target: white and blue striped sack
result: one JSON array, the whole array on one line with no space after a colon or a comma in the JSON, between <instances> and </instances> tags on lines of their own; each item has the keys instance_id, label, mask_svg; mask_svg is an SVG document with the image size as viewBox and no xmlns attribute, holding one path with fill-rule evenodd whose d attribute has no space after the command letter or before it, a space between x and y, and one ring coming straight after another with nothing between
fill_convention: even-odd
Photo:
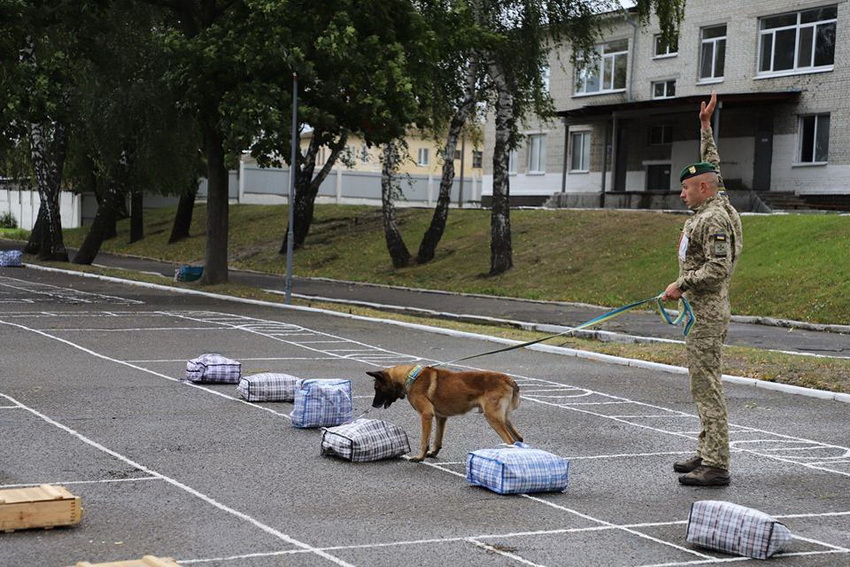
<instances>
[{"instance_id":1,"label":"white and blue striped sack","mask_svg":"<svg viewBox=\"0 0 850 567\"><path fill-rule=\"evenodd\" d=\"M301 382L295 393L294 404L291 415L292 425L299 428L305 428L328 427L340 425L351 420L352 408L351 381L340 379L306 379Z\"/></svg>"},{"instance_id":2,"label":"white and blue striped sack","mask_svg":"<svg viewBox=\"0 0 850 567\"><path fill-rule=\"evenodd\" d=\"M244 376L240 380L236 390L246 400L252 402L282 401L289 402L294 401L295 393L299 386L301 379L287 374L267 372Z\"/></svg>"},{"instance_id":3,"label":"white and blue striped sack","mask_svg":"<svg viewBox=\"0 0 850 567\"><path fill-rule=\"evenodd\" d=\"M724 501L705 500L694 502L691 507L688 521L686 538L688 542L704 548L757 559L766 559L783 550L792 539L792 534L785 525L768 515L760 511Z\"/></svg>"},{"instance_id":4,"label":"white and blue striped sack","mask_svg":"<svg viewBox=\"0 0 850 567\"><path fill-rule=\"evenodd\" d=\"M193 382L238 383L241 377L241 363L218 354L212 353L207 353L187 362L186 375L187 380Z\"/></svg>"},{"instance_id":5,"label":"white and blue striped sack","mask_svg":"<svg viewBox=\"0 0 850 567\"><path fill-rule=\"evenodd\" d=\"M367 462L397 457L410 452L409 440L404 430L395 424L385 421L359 418L349 423L324 429L321 444L321 454L326 455L333 455L354 462Z\"/></svg>"},{"instance_id":6,"label":"white and blue striped sack","mask_svg":"<svg viewBox=\"0 0 850 567\"><path fill-rule=\"evenodd\" d=\"M18 250L4 250L0 252L0 267L22 267L22 252Z\"/></svg>"},{"instance_id":7,"label":"white and blue striped sack","mask_svg":"<svg viewBox=\"0 0 850 567\"><path fill-rule=\"evenodd\" d=\"M513 445L496 448L479 450L468 453L466 477L469 484L485 487L499 494L519 494L539 492L554 492L566 490L568 486L570 463L567 459L542 450L532 448L522 442Z\"/></svg>"}]
</instances>

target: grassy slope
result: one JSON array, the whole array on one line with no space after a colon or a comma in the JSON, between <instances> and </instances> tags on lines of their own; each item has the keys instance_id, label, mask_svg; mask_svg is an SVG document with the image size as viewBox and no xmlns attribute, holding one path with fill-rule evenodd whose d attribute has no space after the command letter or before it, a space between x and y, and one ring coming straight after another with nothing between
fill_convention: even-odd
<instances>
[{"instance_id":1,"label":"grassy slope","mask_svg":"<svg viewBox=\"0 0 850 567\"><path fill-rule=\"evenodd\" d=\"M489 277L489 210L452 210L435 261L429 264L393 270L384 243L380 209L369 207L319 206L305 249L296 252L294 270L299 276L315 276L538 299L575 301L614 306L655 295L676 277L675 252L684 215L636 211L514 210L511 217L515 268L502 276ZM734 313L850 325L850 216L826 215L744 216L745 247L731 289ZM280 273L284 270L284 257L278 254L286 228L286 208L281 206L241 206L231 206L230 264L235 267ZM104 250L187 263L203 263L205 208L198 206L193 223L192 238L174 245L166 245L174 210L148 211L146 239L132 245L126 244L126 221L121 223L119 237L104 244ZM432 214L430 210L399 209L399 225L409 249L414 255ZM76 246L83 240L85 228L66 232L66 244Z\"/></svg>"}]
</instances>

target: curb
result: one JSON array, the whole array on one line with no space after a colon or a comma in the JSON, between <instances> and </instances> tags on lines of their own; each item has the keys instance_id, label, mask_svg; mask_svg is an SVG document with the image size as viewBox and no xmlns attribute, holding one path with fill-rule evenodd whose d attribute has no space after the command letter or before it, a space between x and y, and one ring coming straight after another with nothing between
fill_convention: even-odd
<instances>
[{"instance_id":1,"label":"curb","mask_svg":"<svg viewBox=\"0 0 850 567\"><path fill-rule=\"evenodd\" d=\"M423 325L343 313L310 307L286 305L257 300L229 296L201 291L106 276L31 264L24 264L29 268L45 271L85 277L111 282L120 283L142 287L255 305L300 311L320 313L357 320L378 322L445 335L482 340L508 345L522 344L519 341ZM689 370L681 367L602 354L561 347L537 344L526 348L548 353L587 359L621 365L686 375ZM786 393L846 403L850 403L850 394L831 392L796 386L762 381L751 378L724 374L721 379L727 382Z\"/></svg>"}]
</instances>

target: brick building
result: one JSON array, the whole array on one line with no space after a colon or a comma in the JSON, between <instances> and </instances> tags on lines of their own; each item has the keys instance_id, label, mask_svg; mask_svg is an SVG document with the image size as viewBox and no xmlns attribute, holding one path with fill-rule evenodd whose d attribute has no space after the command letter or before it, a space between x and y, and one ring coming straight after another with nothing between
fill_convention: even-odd
<instances>
[{"instance_id":1,"label":"brick building","mask_svg":"<svg viewBox=\"0 0 850 567\"><path fill-rule=\"evenodd\" d=\"M698 104L716 90L720 101L713 120L725 178L737 206L744 210L763 210L783 194L826 208L850 208L850 102L850 34L846 22L850 20L850 6L846 2L801 0L688 0L676 43L664 44L657 22L642 28L631 11L606 14L612 26L597 47L598 57L578 66L571 65L569 46L550 54L549 87L560 120L544 122L532 119L523 129L524 143L511 157L510 193L513 204L540 204L546 201L563 206L682 208L678 197L680 168L699 158ZM492 193L492 150L484 156L483 198Z\"/></svg>"}]
</instances>

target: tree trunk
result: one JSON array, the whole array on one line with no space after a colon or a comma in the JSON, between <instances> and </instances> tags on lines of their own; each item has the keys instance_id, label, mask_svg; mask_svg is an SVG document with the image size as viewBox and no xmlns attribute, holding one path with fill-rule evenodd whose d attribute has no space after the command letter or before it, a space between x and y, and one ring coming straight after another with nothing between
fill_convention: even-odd
<instances>
[{"instance_id":1,"label":"tree trunk","mask_svg":"<svg viewBox=\"0 0 850 567\"><path fill-rule=\"evenodd\" d=\"M37 240L33 246L39 260L68 261L68 255L64 245L61 222L59 201L62 175L67 149L67 136L64 126L56 121L48 124L31 124L30 132L31 138L31 158L40 199L39 219L42 223L36 236Z\"/></svg>"},{"instance_id":2,"label":"tree trunk","mask_svg":"<svg viewBox=\"0 0 850 567\"><path fill-rule=\"evenodd\" d=\"M329 146L330 152L329 157L314 179L313 177L318 151L321 146L322 131L314 130L307 153L297 167L296 172L294 206L293 249L299 249L303 247L313 219L316 198L320 187L331 171L347 141L347 132L343 132L338 140ZM288 229L286 230L279 253L285 255L287 248Z\"/></svg>"},{"instance_id":3,"label":"tree trunk","mask_svg":"<svg viewBox=\"0 0 850 567\"><path fill-rule=\"evenodd\" d=\"M134 243L144 238L144 216L143 212L144 200L144 192L137 188L133 188L131 191L130 228L130 232L129 243Z\"/></svg>"},{"instance_id":4,"label":"tree trunk","mask_svg":"<svg viewBox=\"0 0 850 567\"><path fill-rule=\"evenodd\" d=\"M213 125L204 125L204 143L208 169L207 221L206 226L207 235L204 270L200 281L201 285L219 284L228 282L228 245L229 211L228 174L224 161L223 137Z\"/></svg>"},{"instance_id":5,"label":"tree trunk","mask_svg":"<svg viewBox=\"0 0 850 567\"><path fill-rule=\"evenodd\" d=\"M115 223L115 219L118 213L119 204L123 196L123 192L117 184L110 183L99 203L95 217L84 241L72 260L74 264L90 265L96 257L111 228Z\"/></svg>"},{"instance_id":6,"label":"tree trunk","mask_svg":"<svg viewBox=\"0 0 850 567\"><path fill-rule=\"evenodd\" d=\"M497 92L497 98L495 106L495 135L493 165L493 200L491 216L491 250L490 275L498 275L512 268L512 248L510 222L510 208L508 162L514 120L513 113L513 97L508 86L505 74L498 64L491 62L489 66L490 75L494 82Z\"/></svg>"},{"instance_id":7,"label":"tree trunk","mask_svg":"<svg viewBox=\"0 0 850 567\"><path fill-rule=\"evenodd\" d=\"M168 241L169 245L190 236L190 230L197 191L197 186L193 186L191 189L180 195L177 210L175 216L171 234Z\"/></svg>"},{"instance_id":8,"label":"tree trunk","mask_svg":"<svg viewBox=\"0 0 850 567\"><path fill-rule=\"evenodd\" d=\"M382 158L382 175L381 179L382 195L382 208L385 237L388 249L394 268L401 268L410 264L411 256L400 234L395 218L394 196L397 191L397 180L395 176L400 159L398 148L396 142L390 142L385 145Z\"/></svg>"},{"instance_id":9,"label":"tree trunk","mask_svg":"<svg viewBox=\"0 0 850 567\"><path fill-rule=\"evenodd\" d=\"M449 209L451 193L455 176L454 157L459 138L468 119L475 107L476 97L477 63L472 62L467 71L464 99L455 112L450 123L446 143L438 201L430 224L421 241L417 256L417 263L422 264L429 262L435 257L436 248L441 239L445 229Z\"/></svg>"},{"instance_id":10,"label":"tree trunk","mask_svg":"<svg viewBox=\"0 0 850 567\"><path fill-rule=\"evenodd\" d=\"M39 253L43 237L43 233L45 224L45 213L42 206L40 204L36 219L28 241L23 250L24 253L29 254L36 255Z\"/></svg>"}]
</instances>

